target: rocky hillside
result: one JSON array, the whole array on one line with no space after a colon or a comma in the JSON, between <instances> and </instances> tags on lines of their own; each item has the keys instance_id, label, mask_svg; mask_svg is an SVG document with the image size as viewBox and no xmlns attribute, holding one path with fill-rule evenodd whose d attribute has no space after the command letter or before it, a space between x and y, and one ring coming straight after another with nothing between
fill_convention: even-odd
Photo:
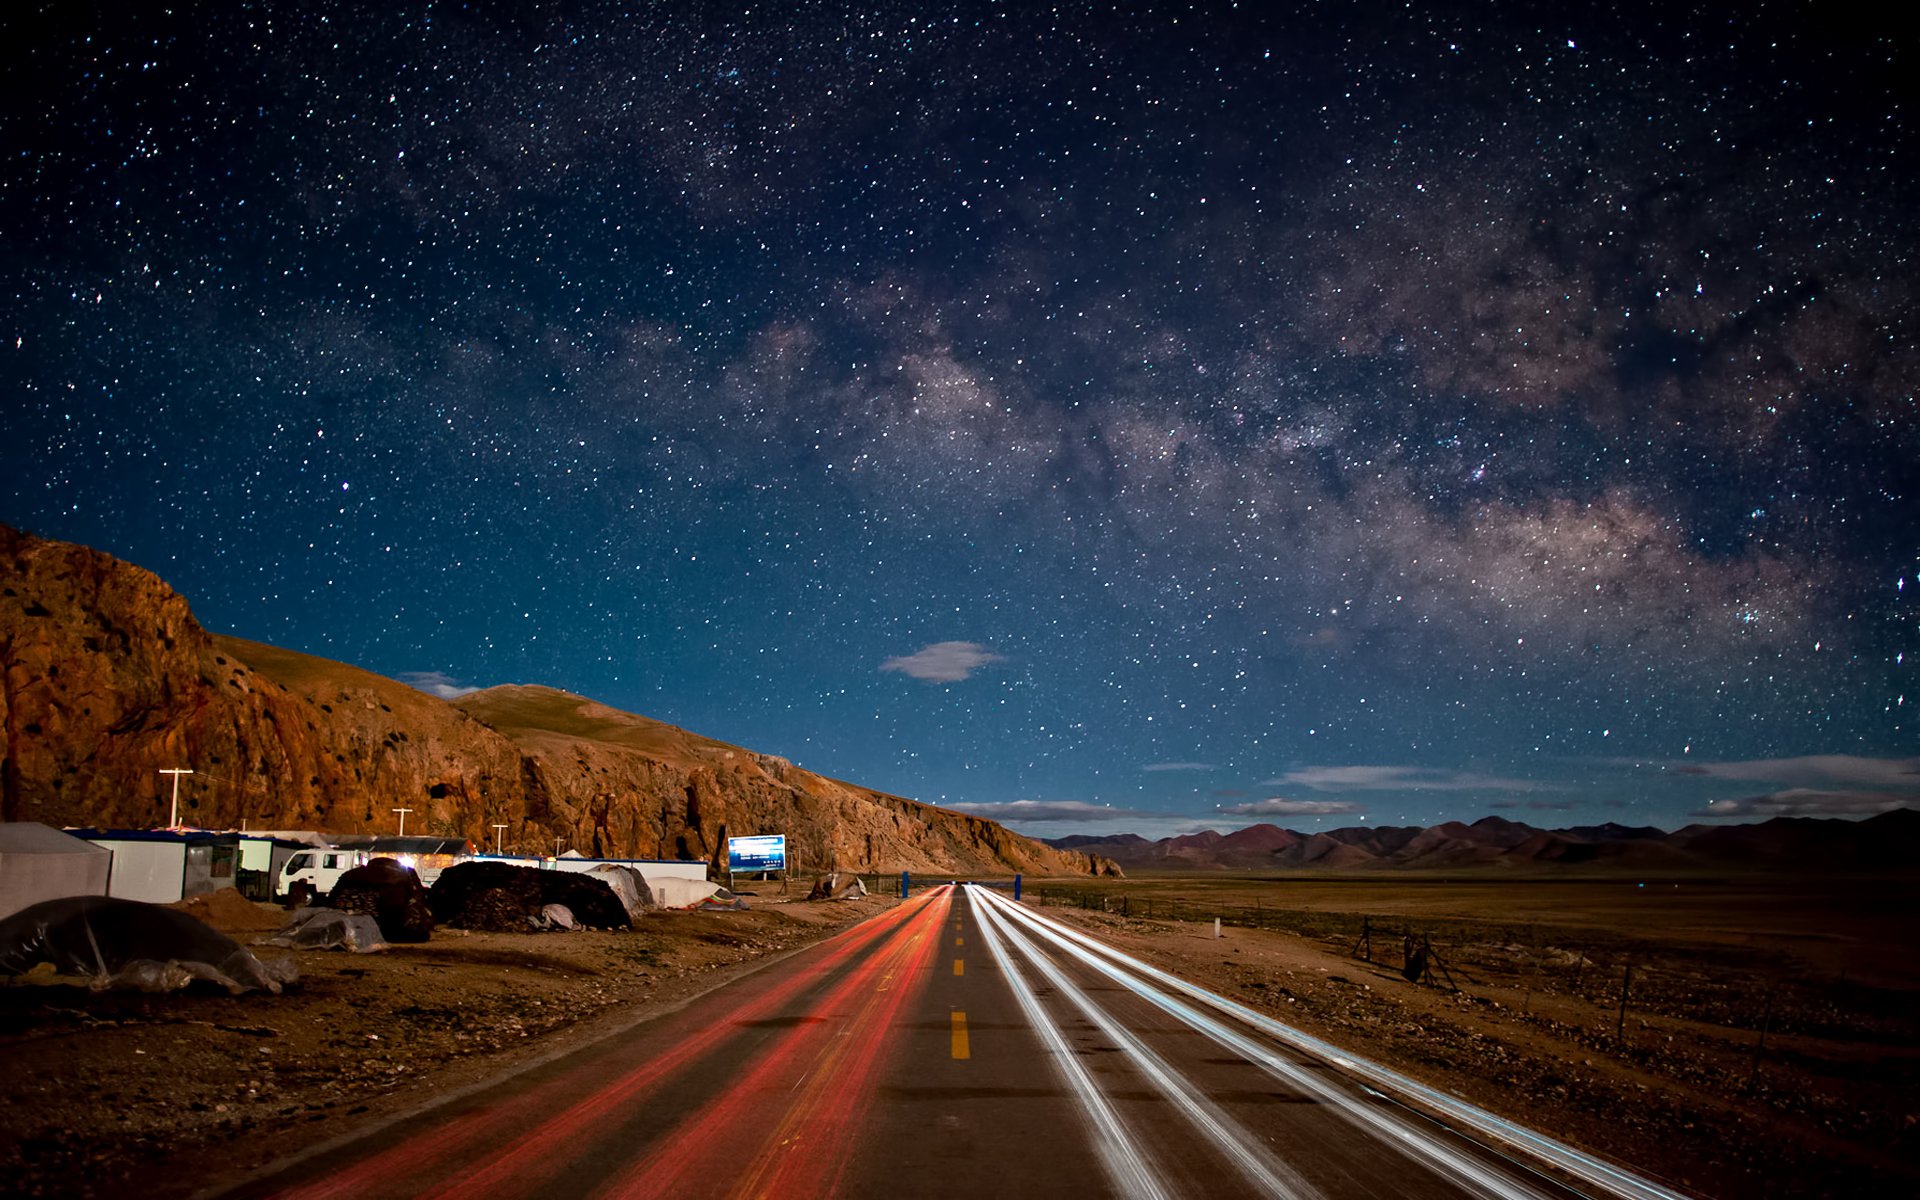
<instances>
[{"instance_id":1,"label":"rocky hillside","mask_svg":"<svg viewBox=\"0 0 1920 1200\"><path fill-rule=\"evenodd\" d=\"M393 831L396 807L410 808L407 829L491 844L501 822L509 850L553 852L556 845L604 856L723 858L728 835L784 832L797 868L1059 875L1117 872L1109 860L1041 845L983 819L821 777L787 763L548 688L502 686L448 703L359 668L202 630L184 600L154 574L81 546L38 539L0 525L0 819L140 828L165 823L171 783L157 773L164 768L192 768L181 788L181 822L205 827L302 828L348 833Z\"/></svg>"}]
</instances>

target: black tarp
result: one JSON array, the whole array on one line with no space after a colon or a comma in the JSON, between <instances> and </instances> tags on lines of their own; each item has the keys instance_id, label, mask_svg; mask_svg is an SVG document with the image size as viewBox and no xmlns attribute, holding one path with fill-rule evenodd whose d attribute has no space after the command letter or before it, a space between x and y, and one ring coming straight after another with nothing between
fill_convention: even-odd
<instances>
[{"instance_id":1,"label":"black tarp","mask_svg":"<svg viewBox=\"0 0 1920 1200\"><path fill-rule=\"evenodd\" d=\"M298 976L291 958L265 963L235 941L188 914L155 904L103 896L76 896L40 902L0 922L0 975L20 975L41 963L50 963L59 974L89 977L95 987L162 991L179 990L197 979L215 983L236 994L256 988L277 994Z\"/></svg>"},{"instance_id":2,"label":"black tarp","mask_svg":"<svg viewBox=\"0 0 1920 1200\"><path fill-rule=\"evenodd\" d=\"M541 913L548 904L565 904L579 924L594 928L627 929L633 924L626 907L608 884L589 875L516 866L497 862L472 862L455 865L443 872L428 895L436 917L443 923L475 929L503 931L545 927Z\"/></svg>"}]
</instances>

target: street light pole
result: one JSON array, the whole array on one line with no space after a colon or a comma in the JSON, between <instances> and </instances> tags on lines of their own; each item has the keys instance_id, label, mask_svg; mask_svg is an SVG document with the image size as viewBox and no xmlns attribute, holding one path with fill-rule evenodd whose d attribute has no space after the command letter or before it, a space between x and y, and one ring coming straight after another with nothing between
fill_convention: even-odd
<instances>
[{"instance_id":1,"label":"street light pole","mask_svg":"<svg viewBox=\"0 0 1920 1200\"><path fill-rule=\"evenodd\" d=\"M401 807L390 810L399 814L399 825L398 836L404 837L405 816L413 810L410 808Z\"/></svg>"},{"instance_id":2,"label":"street light pole","mask_svg":"<svg viewBox=\"0 0 1920 1200\"><path fill-rule=\"evenodd\" d=\"M502 856L502 839L504 830L509 825L502 823L496 823L491 826L496 830L496 856Z\"/></svg>"},{"instance_id":3,"label":"street light pole","mask_svg":"<svg viewBox=\"0 0 1920 1200\"><path fill-rule=\"evenodd\" d=\"M169 824L169 828L177 827L178 823L177 819L180 776L194 774L194 770L179 768L159 769L160 774L173 776L172 800Z\"/></svg>"}]
</instances>

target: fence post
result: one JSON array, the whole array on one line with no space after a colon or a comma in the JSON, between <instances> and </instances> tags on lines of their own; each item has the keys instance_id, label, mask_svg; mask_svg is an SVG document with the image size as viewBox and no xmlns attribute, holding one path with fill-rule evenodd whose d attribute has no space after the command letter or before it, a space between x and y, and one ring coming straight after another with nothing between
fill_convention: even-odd
<instances>
[{"instance_id":1,"label":"fence post","mask_svg":"<svg viewBox=\"0 0 1920 1200\"><path fill-rule=\"evenodd\" d=\"M1616 1042L1624 1041L1624 1017L1627 1010L1631 981L1632 965L1629 961L1624 970L1621 996L1616 1028Z\"/></svg>"},{"instance_id":2,"label":"fence post","mask_svg":"<svg viewBox=\"0 0 1920 1200\"><path fill-rule=\"evenodd\" d=\"M1020 901L1022 892L1022 876L1016 872L1013 882L1013 898L1016 902Z\"/></svg>"},{"instance_id":3,"label":"fence post","mask_svg":"<svg viewBox=\"0 0 1920 1200\"><path fill-rule=\"evenodd\" d=\"M1765 995L1762 1020L1757 1041L1753 1052L1749 1075L1746 1086L1750 1089L1757 1079L1759 1069L1770 1024L1774 986L1770 982Z\"/></svg>"},{"instance_id":4,"label":"fence post","mask_svg":"<svg viewBox=\"0 0 1920 1200\"><path fill-rule=\"evenodd\" d=\"M903 870L900 879L900 896L903 900L908 898L910 885L909 871Z\"/></svg>"}]
</instances>

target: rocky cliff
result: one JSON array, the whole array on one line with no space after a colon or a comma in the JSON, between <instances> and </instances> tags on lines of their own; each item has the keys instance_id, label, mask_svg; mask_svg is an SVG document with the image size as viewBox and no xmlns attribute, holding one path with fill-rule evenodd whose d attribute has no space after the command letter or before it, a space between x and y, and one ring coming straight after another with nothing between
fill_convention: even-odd
<instances>
[{"instance_id":1,"label":"rocky cliff","mask_svg":"<svg viewBox=\"0 0 1920 1200\"><path fill-rule=\"evenodd\" d=\"M166 822L171 785L162 768L191 768L181 787L181 823L205 827L308 828L347 833L393 831L396 808L409 808L407 830L493 843L500 823L508 850L553 853L556 847L612 857L692 857L721 862L728 835L785 832L796 868L1054 875L1118 873L1108 860L1042 845L986 820L815 775L785 762L545 687L499 687L448 703L358 668L202 630L182 598L153 574L84 547L38 539L0 525L0 819L139 828Z\"/></svg>"}]
</instances>

